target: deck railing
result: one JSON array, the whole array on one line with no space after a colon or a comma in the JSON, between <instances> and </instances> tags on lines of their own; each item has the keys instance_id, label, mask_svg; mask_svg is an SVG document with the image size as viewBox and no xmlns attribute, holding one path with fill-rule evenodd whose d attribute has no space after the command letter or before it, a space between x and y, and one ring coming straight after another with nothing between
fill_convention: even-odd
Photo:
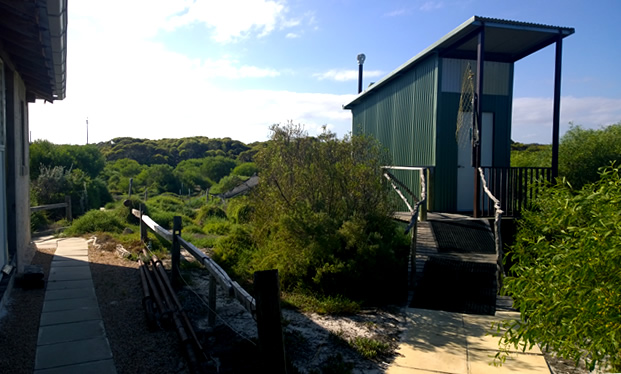
<instances>
[{"instance_id":1,"label":"deck railing","mask_svg":"<svg viewBox=\"0 0 621 374\"><path fill-rule=\"evenodd\" d=\"M515 217L520 215L521 210L529 206L533 199L537 196L540 186L537 182L543 180L550 182L552 181L552 169L544 167L481 167L481 171L488 184L488 188L493 195L497 197L500 202L500 207L504 212L504 216ZM494 216L494 202L485 195L482 201L482 216Z\"/></svg>"}]
</instances>

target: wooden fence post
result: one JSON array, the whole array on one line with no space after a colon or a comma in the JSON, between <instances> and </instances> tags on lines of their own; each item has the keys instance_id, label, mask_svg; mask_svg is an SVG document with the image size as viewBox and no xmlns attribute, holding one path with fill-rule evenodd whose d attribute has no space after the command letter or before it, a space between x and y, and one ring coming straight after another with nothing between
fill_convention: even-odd
<instances>
[{"instance_id":1,"label":"wooden fence post","mask_svg":"<svg viewBox=\"0 0 621 374\"><path fill-rule=\"evenodd\" d=\"M71 197L68 195L65 196L66 210L66 218L70 223L72 220L72 212Z\"/></svg>"},{"instance_id":2,"label":"wooden fence post","mask_svg":"<svg viewBox=\"0 0 621 374\"><path fill-rule=\"evenodd\" d=\"M214 275L210 273L209 280L209 284L208 305L209 309L208 314L208 327L215 327L216 317L216 313L215 313L217 305L216 304L216 279Z\"/></svg>"},{"instance_id":3,"label":"wooden fence post","mask_svg":"<svg viewBox=\"0 0 621 374\"><path fill-rule=\"evenodd\" d=\"M275 373L286 373L286 362L281 319L280 295L278 270L267 270L265 271L259 271L254 273L254 282L257 318L257 325L259 341L259 346L264 366L264 372Z\"/></svg>"},{"instance_id":4,"label":"wooden fence post","mask_svg":"<svg viewBox=\"0 0 621 374\"><path fill-rule=\"evenodd\" d=\"M140 238L141 242L146 243L148 237L147 232L147 228L143 221L144 209L144 207L142 203L140 205Z\"/></svg>"},{"instance_id":5,"label":"wooden fence post","mask_svg":"<svg viewBox=\"0 0 621 374\"><path fill-rule=\"evenodd\" d=\"M181 235L182 224L182 220L180 216L174 216L173 219L172 246L171 254L172 260L172 269L171 274L172 282L171 282L174 287L180 287L180 275L179 271L180 261L180 244L178 240Z\"/></svg>"}]
</instances>

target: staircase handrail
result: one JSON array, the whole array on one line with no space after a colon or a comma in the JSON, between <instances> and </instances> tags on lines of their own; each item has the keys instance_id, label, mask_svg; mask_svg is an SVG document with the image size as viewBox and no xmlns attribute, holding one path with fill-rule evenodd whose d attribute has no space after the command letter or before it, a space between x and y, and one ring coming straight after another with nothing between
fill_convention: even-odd
<instances>
[{"instance_id":1,"label":"staircase handrail","mask_svg":"<svg viewBox=\"0 0 621 374\"><path fill-rule=\"evenodd\" d=\"M504 255L502 246L501 229L501 220L503 212L500 201L495 197L489 189L484 174L483 170L480 166L478 169L483 189L488 197L494 202L494 207L495 211L494 218L494 225L495 247L497 259L497 275L498 289L502 289L502 278L504 271L503 259Z\"/></svg>"}]
</instances>

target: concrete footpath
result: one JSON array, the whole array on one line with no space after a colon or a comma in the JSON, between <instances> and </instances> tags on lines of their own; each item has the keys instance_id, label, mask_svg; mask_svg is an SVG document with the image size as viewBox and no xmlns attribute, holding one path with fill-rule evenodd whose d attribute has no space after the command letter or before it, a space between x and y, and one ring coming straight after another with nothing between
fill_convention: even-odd
<instances>
[{"instance_id":1,"label":"concrete footpath","mask_svg":"<svg viewBox=\"0 0 621 374\"><path fill-rule=\"evenodd\" d=\"M467 374L494 373L550 374L549 368L542 353L537 346L525 352L511 348L509 356L504 364L498 367L490 364L499 348L499 339L488 335L492 322L507 319L519 319L519 314L515 312L498 311L495 316L472 315L439 311L409 308L406 313L408 331L403 333L397 352L398 356L386 372L390 374L422 374L426 373Z\"/></svg>"},{"instance_id":2,"label":"concrete footpath","mask_svg":"<svg viewBox=\"0 0 621 374\"><path fill-rule=\"evenodd\" d=\"M48 237L34 241L38 248L56 248L51 265L39 327L35 364L35 374L77 373L90 373L115 374L116 370L97 301L89 265L87 240L80 238L56 239Z\"/></svg>"}]
</instances>

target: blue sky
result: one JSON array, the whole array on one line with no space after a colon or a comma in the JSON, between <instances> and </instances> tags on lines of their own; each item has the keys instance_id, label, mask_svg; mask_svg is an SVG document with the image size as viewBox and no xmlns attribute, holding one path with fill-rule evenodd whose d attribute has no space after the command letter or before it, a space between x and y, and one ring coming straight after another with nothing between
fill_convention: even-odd
<instances>
[{"instance_id":1,"label":"blue sky","mask_svg":"<svg viewBox=\"0 0 621 374\"><path fill-rule=\"evenodd\" d=\"M570 121L590 129L621 122L621 50L618 38L621 33L621 1L533 0L419 0L397 1L309 0L112 0L108 1L76 0L69 3L67 99L52 104L40 102L30 105L31 140L46 139L55 143L86 144L86 117L89 121L89 143L100 142L123 136L157 139L192 136L229 137L246 142L268 139L270 124L291 121L304 124L309 133L315 134L324 124L341 136L351 130L351 113L341 108L355 96L357 85L357 54L366 53L364 86L383 77L474 15L576 28L576 33L563 40L561 132L567 131ZM550 143L555 47L551 46L515 63L513 139L522 142Z\"/></svg>"}]
</instances>

